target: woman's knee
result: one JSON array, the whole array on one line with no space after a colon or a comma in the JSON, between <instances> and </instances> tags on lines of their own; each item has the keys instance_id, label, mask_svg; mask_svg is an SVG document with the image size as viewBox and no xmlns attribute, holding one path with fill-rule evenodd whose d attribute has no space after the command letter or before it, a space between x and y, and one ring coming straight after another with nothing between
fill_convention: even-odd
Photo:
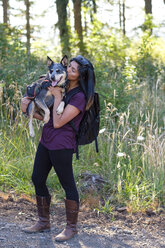
<instances>
[{"instance_id":1,"label":"woman's knee","mask_svg":"<svg viewBox=\"0 0 165 248\"><path fill-rule=\"evenodd\" d=\"M61 184L65 192L72 193L72 192L77 193L78 193L78 191L75 183L74 182L70 183L68 183L62 182Z\"/></svg>"},{"instance_id":2,"label":"woman's knee","mask_svg":"<svg viewBox=\"0 0 165 248\"><path fill-rule=\"evenodd\" d=\"M46 180L40 177L38 177L40 176L34 173L32 175L32 181L35 186L37 186L44 185L46 181L44 181Z\"/></svg>"},{"instance_id":3,"label":"woman's knee","mask_svg":"<svg viewBox=\"0 0 165 248\"><path fill-rule=\"evenodd\" d=\"M31 178L34 185L36 185L37 181L37 175L36 175L33 173Z\"/></svg>"}]
</instances>

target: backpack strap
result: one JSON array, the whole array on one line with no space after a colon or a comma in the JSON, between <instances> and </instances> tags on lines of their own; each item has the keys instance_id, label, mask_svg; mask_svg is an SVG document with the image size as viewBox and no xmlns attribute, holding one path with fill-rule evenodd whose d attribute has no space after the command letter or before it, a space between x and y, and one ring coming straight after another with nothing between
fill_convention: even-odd
<instances>
[{"instance_id":1,"label":"backpack strap","mask_svg":"<svg viewBox=\"0 0 165 248\"><path fill-rule=\"evenodd\" d=\"M64 103L65 101L65 106L69 103L70 99L76 94L82 91L80 87L78 87L74 88L74 89L69 91L63 98Z\"/></svg>"},{"instance_id":2,"label":"backpack strap","mask_svg":"<svg viewBox=\"0 0 165 248\"><path fill-rule=\"evenodd\" d=\"M67 93L64 97L63 100L65 104L65 106L69 103L70 99L76 94L82 91L80 87L77 87ZM76 159L79 159L78 146L78 131L75 126L74 122L71 120L69 123L72 127L76 134Z\"/></svg>"},{"instance_id":3,"label":"backpack strap","mask_svg":"<svg viewBox=\"0 0 165 248\"><path fill-rule=\"evenodd\" d=\"M76 134L76 157L77 161L79 158L78 145L78 130L77 130L73 121L72 119L69 123L72 127Z\"/></svg>"}]
</instances>

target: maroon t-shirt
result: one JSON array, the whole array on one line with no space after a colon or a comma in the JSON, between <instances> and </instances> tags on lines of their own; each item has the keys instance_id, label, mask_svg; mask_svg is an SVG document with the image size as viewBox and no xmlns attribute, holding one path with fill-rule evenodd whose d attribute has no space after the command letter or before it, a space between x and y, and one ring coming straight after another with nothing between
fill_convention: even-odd
<instances>
[{"instance_id":1,"label":"maroon t-shirt","mask_svg":"<svg viewBox=\"0 0 165 248\"><path fill-rule=\"evenodd\" d=\"M76 145L75 132L72 127L69 123L67 123L63 126L59 128L54 128L53 125L53 110L51 110L50 113L50 118L49 122L44 125L40 142L47 148L50 150L70 149L76 149ZM73 96L68 103L69 104L74 106L80 110L80 112L73 120L76 127L78 129L81 120L84 114L85 110L86 101L83 92L79 92Z\"/></svg>"}]
</instances>

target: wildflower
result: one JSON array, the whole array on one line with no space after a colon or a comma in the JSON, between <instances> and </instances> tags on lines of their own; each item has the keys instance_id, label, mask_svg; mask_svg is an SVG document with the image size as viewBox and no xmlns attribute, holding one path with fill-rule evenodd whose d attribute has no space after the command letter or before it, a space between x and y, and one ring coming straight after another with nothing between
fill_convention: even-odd
<instances>
[{"instance_id":1,"label":"wildflower","mask_svg":"<svg viewBox=\"0 0 165 248\"><path fill-rule=\"evenodd\" d=\"M146 139L142 136L138 136L137 139L139 141L144 141Z\"/></svg>"},{"instance_id":2,"label":"wildflower","mask_svg":"<svg viewBox=\"0 0 165 248\"><path fill-rule=\"evenodd\" d=\"M99 165L96 161L93 165L97 167L99 166Z\"/></svg>"},{"instance_id":3,"label":"wildflower","mask_svg":"<svg viewBox=\"0 0 165 248\"><path fill-rule=\"evenodd\" d=\"M117 153L117 157L125 157L127 155L125 153L119 152Z\"/></svg>"},{"instance_id":4,"label":"wildflower","mask_svg":"<svg viewBox=\"0 0 165 248\"><path fill-rule=\"evenodd\" d=\"M104 128L100 130L99 133L99 134L104 133L106 129Z\"/></svg>"}]
</instances>

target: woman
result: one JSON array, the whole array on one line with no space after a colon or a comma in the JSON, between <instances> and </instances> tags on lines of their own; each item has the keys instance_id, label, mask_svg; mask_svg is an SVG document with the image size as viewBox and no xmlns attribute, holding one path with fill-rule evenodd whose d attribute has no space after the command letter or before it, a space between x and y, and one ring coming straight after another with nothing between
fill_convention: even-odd
<instances>
[{"instance_id":1,"label":"woman","mask_svg":"<svg viewBox=\"0 0 165 248\"><path fill-rule=\"evenodd\" d=\"M76 127L78 128L85 111L90 107L93 101L95 80L94 70L92 65L89 60L80 55L76 56L78 57L72 58L67 69L69 82L67 92L72 90L77 87L80 87L82 91L76 94L72 97L61 115L57 115L56 110L61 100L61 88L57 87L49 87L50 92L54 95L55 99L53 108L52 108L49 122L44 125L40 142L39 143L34 163L32 178L35 188L38 213L39 219L36 224L28 228L24 229L24 231L31 233L50 229L50 225L49 210L51 199L46 183L47 178L50 171L53 166L66 195L65 203L67 224L64 230L60 234L56 236L56 241L65 241L73 237L77 232L77 223L79 207L79 196L74 179L72 165L72 157L76 147L76 143L75 132L69 123L69 121L73 120ZM21 109L24 113L29 103L29 101L26 97L22 99L21 105ZM35 113L34 117L40 120L44 119L39 114Z\"/></svg>"}]
</instances>

